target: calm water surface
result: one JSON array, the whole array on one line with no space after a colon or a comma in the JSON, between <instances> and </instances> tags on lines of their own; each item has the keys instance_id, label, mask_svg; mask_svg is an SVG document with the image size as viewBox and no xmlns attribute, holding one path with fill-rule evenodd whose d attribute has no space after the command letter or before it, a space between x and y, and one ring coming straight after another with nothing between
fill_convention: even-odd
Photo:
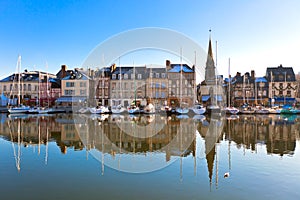
<instances>
[{"instance_id":1,"label":"calm water surface","mask_svg":"<svg viewBox=\"0 0 300 200\"><path fill-rule=\"evenodd\" d=\"M300 145L299 136L300 116L285 116L281 115L222 117L170 117L158 115L153 116L73 115L62 114L44 116L32 115L14 116L0 115L0 199L7 199L114 199L300 199ZM229 173L229 177L224 177L224 173Z\"/></svg>"}]
</instances>

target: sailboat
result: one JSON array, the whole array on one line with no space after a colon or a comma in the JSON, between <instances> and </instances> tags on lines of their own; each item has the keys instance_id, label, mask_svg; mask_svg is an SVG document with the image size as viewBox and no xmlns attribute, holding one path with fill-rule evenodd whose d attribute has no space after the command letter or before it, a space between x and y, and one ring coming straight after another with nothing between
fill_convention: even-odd
<instances>
[{"instance_id":1,"label":"sailboat","mask_svg":"<svg viewBox=\"0 0 300 200\"><path fill-rule=\"evenodd\" d=\"M114 106L111 108L111 112L114 114L119 114L124 113L126 112L126 108L124 106L123 107L121 103L122 101L122 80L121 82L122 76L122 70L120 64L120 58L119 61L119 66L120 72L119 83L121 92L120 93L121 97L120 100L121 101L119 105L115 106Z\"/></svg>"},{"instance_id":2,"label":"sailboat","mask_svg":"<svg viewBox=\"0 0 300 200\"><path fill-rule=\"evenodd\" d=\"M239 113L239 109L235 108L236 107L231 106L231 83L230 68L230 57L229 60L229 72L228 76L229 75L228 89L229 93L228 91L229 98L227 99L229 99L228 106L226 109L226 111L227 113L235 115ZM243 95L245 99L245 95L243 91ZM244 74L244 78L245 80L245 76ZM244 90L244 87L243 88Z\"/></svg>"},{"instance_id":3,"label":"sailboat","mask_svg":"<svg viewBox=\"0 0 300 200\"><path fill-rule=\"evenodd\" d=\"M21 57L19 54L17 63L18 73L18 77L17 75L18 79L18 105L15 107L9 108L8 111L10 114L21 113L27 113L31 107L22 105L20 99L21 101L21 75L20 71L21 65Z\"/></svg>"},{"instance_id":4,"label":"sailboat","mask_svg":"<svg viewBox=\"0 0 300 200\"><path fill-rule=\"evenodd\" d=\"M182 102L182 73L183 69L182 64L182 49L180 49L180 55L181 53L180 58L180 98L179 107L176 108L176 113L179 114L188 114L189 110L187 107L186 103Z\"/></svg>"},{"instance_id":5,"label":"sailboat","mask_svg":"<svg viewBox=\"0 0 300 200\"><path fill-rule=\"evenodd\" d=\"M38 86L38 96L37 101L38 99L38 103L37 107L31 108L32 109L28 110L28 113L33 114L47 114L49 110L48 108L42 107L41 106L40 102L41 96L40 92L41 88L40 90L41 83L40 85L41 81L40 72L39 70ZM46 82L47 88L47 99L48 97L48 73L47 76L47 84Z\"/></svg>"},{"instance_id":6,"label":"sailboat","mask_svg":"<svg viewBox=\"0 0 300 200\"><path fill-rule=\"evenodd\" d=\"M195 100L195 95L193 95L193 102L196 102L194 106L192 107L192 111L197 115L202 115L206 112L206 108L202 105L198 103L199 102ZM195 54L195 59L194 74L194 92L196 92L196 86L195 88L196 84L196 51Z\"/></svg>"},{"instance_id":7,"label":"sailboat","mask_svg":"<svg viewBox=\"0 0 300 200\"><path fill-rule=\"evenodd\" d=\"M136 87L135 74L136 76L135 70L135 66L133 66L134 82L134 100L128 108L128 110L127 110L129 114L138 114L142 113L142 111L139 107L138 105L137 107L136 92Z\"/></svg>"},{"instance_id":8,"label":"sailboat","mask_svg":"<svg viewBox=\"0 0 300 200\"><path fill-rule=\"evenodd\" d=\"M155 114L156 110L155 111L155 106L152 104L151 99L150 99L148 103L144 108L144 113L147 114ZM152 78L152 68L149 69L151 70L150 77L150 84L151 90L150 95L152 98L152 85L153 87Z\"/></svg>"}]
</instances>

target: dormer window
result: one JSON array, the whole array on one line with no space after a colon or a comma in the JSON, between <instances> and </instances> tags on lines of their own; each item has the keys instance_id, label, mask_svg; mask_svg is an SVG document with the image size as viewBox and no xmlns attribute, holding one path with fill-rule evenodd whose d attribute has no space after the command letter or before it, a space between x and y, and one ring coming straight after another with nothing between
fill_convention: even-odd
<instances>
[{"instance_id":1,"label":"dormer window","mask_svg":"<svg viewBox=\"0 0 300 200\"><path fill-rule=\"evenodd\" d=\"M142 79L142 75L140 74L138 74L138 79Z\"/></svg>"},{"instance_id":2,"label":"dormer window","mask_svg":"<svg viewBox=\"0 0 300 200\"><path fill-rule=\"evenodd\" d=\"M156 73L156 78L159 78L159 73Z\"/></svg>"},{"instance_id":3,"label":"dormer window","mask_svg":"<svg viewBox=\"0 0 300 200\"><path fill-rule=\"evenodd\" d=\"M128 79L128 74L124 74L124 79Z\"/></svg>"},{"instance_id":4,"label":"dormer window","mask_svg":"<svg viewBox=\"0 0 300 200\"><path fill-rule=\"evenodd\" d=\"M121 74L117 75L120 77L117 78L121 79L122 75Z\"/></svg>"},{"instance_id":5,"label":"dormer window","mask_svg":"<svg viewBox=\"0 0 300 200\"><path fill-rule=\"evenodd\" d=\"M116 74L112 74L112 79L116 79Z\"/></svg>"},{"instance_id":6,"label":"dormer window","mask_svg":"<svg viewBox=\"0 0 300 200\"><path fill-rule=\"evenodd\" d=\"M166 77L165 73L162 73L161 76L162 78L166 78Z\"/></svg>"},{"instance_id":7,"label":"dormer window","mask_svg":"<svg viewBox=\"0 0 300 200\"><path fill-rule=\"evenodd\" d=\"M134 79L135 78L135 74L132 73L131 75L131 79Z\"/></svg>"}]
</instances>

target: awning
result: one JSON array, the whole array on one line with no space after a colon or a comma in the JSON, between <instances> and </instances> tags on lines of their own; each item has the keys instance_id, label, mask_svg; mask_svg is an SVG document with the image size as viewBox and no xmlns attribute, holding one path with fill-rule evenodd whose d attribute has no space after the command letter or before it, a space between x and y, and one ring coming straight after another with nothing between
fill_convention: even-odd
<instances>
[{"instance_id":1,"label":"awning","mask_svg":"<svg viewBox=\"0 0 300 200\"><path fill-rule=\"evenodd\" d=\"M209 100L210 96L208 95L203 95L202 98L202 102L205 102Z\"/></svg>"},{"instance_id":2,"label":"awning","mask_svg":"<svg viewBox=\"0 0 300 200\"><path fill-rule=\"evenodd\" d=\"M273 98L275 101L276 102L294 102L297 100L295 98L287 97L277 97ZM272 98L269 98L269 101L272 102Z\"/></svg>"},{"instance_id":3,"label":"awning","mask_svg":"<svg viewBox=\"0 0 300 200\"><path fill-rule=\"evenodd\" d=\"M76 103L74 102L82 103L86 101L87 99L86 97L70 96L63 96L61 97L60 97L54 102L59 103Z\"/></svg>"}]
</instances>

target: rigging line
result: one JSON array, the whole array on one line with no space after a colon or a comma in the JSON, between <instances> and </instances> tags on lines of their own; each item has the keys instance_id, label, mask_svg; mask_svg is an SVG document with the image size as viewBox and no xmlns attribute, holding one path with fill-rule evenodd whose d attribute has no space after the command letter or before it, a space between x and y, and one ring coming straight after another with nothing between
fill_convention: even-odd
<instances>
[{"instance_id":1,"label":"rigging line","mask_svg":"<svg viewBox=\"0 0 300 200\"><path fill-rule=\"evenodd\" d=\"M17 159L16 151L15 148L14 144L12 130L11 130L12 128L11 127L10 120L8 120L8 125L11 138L11 140L13 151L15 161L16 165L16 167L18 170L19 172L20 170L20 164L19 159Z\"/></svg>"}]
</instances>

